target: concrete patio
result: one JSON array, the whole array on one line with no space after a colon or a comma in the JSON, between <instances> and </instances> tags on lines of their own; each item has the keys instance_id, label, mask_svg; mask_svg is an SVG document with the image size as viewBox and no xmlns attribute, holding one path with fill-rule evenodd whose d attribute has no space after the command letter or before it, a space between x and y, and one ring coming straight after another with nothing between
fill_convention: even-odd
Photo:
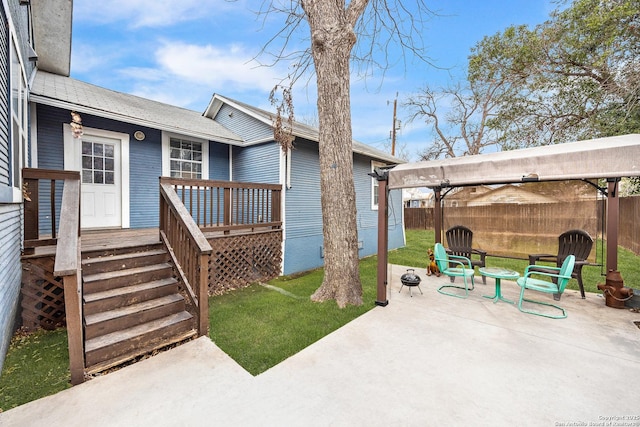
<instances>
[{"instance_id":1,"label":"concrete patio","mask_svg":"<svg viewBox=\"0 0 640 427\"><path fill-rule=\"evenodd\" d=\"M568 311L568 319L556 320L520 313L514 305L481 297L494 294L494 279L487 279L487 286L476 276L476 288L466 300L437 294L436 288L450 280L444 277L428 276L420 269L422 295L415 287L410 298L407 287L400 292L400 277L407 267L390 266L389 306L377 307L261 375L254 378L205 337L126 368L59 393L0 414L1 426L169 426L192 425L254 426L330 426L532 425L539 426L581 425L640 425L640 410L637 403L640 380L640 325L640 313L606 307L601 296L589 293L583 301L575 291L566 291L559 303ZM502 295L516 300L519 290L514 282L502 281Z\"/></svg>"}]
</instances>

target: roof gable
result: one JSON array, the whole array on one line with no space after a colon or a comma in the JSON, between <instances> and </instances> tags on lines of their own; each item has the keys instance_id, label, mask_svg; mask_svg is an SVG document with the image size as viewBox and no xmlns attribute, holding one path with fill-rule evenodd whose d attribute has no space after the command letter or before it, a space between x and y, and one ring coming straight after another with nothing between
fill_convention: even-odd
<instances>
[{"instance_id":1,"label":"roof gable","mask_svg":"<svg viewBox=\"0 0 640 427\"><path fill-rule=\"evenodd\" d=\"M230 106L273 128L274 117L274 113L228 98L218 94L214 94L207 108L204 113L204 116L214 119L225 104ZM405 163L404 161L389 154L381 150L376 149L366 144L353 140L352 142L353 152L359 154L378 160L393 164ZM317 143L319 139L319 134L318 129L300 122L294 121L293 128L293 133L295 137L303 138Z\"/></svg>"}]
</instances>

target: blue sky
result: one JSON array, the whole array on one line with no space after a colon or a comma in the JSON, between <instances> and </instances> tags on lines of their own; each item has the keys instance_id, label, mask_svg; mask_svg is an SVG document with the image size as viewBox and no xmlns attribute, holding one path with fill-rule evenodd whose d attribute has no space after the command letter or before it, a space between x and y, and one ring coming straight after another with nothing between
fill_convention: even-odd
<instances>
[{"instance_id":1,"label":"blue sky","mask_svg":"<svg viewBox=\"0 0 640 427\"><path fill-rule=\"evenodd\" d=\"M202 112L215 92L271 111L268 96L273 86L288 73L287 64L278 64L272 67L259 66L253 59L282 22L275 15L265 20L256 14L262 1L188 0L74 0L71 77L97 85ZM425 85L442 86L463 75L470 48L484 36L494 34L513 24L537 24L543 22L554 7L553 0L425 0L440 15L430 19L423 33L423 40L429 56L438 68L417 61L410 57L387 70L383 79L380 73L374 73L365 80L354 74L352 80L352 122L354 139L381 149L388 149L393 115L393 99L398 98L398 118L403 122L396 141L413 160L417 160L417 153L428 142L428 131L423 123L406 124L407 113L399 106L405 98ZM307 121L315 117L315 85L305 87L300 81L294 92L295 115L297 120Z\"/></svg>"}]
</instances>

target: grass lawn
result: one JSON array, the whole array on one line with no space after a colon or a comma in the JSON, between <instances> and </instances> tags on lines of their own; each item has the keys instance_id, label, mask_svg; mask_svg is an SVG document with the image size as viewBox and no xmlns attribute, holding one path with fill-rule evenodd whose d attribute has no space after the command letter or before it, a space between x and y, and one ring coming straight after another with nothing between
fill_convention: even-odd
<instances>
[{"instance_id":1,"label":"grass lawn","mask_svg":"<svg viewBox=\"0 0 640 427\"><path fill-rule=\"evenodd\" d=\"M427 249L434 247L434 230L406 230L407 244L405 248L389 252L389 263L426 268L426 261L425 256ZM625 286L634 288L640 287L640 257L623 248L618 247L618 268L625 282ZM601 273L607 273L599 266L584 266L582 270L583 281L586 292L602 293L597 288L597 284L605 282L605 278ZM511 259L487 256L486 265L508 268L516 271L522 274L528 264L528 260ZM568 285L569 289L579 290L577 280L571 279ZM603 259L606 264L606 245L604 245ZM601 242L598 240L598 250L601 251Z\"/></svg>"},{"instance_id":2,"label":"grass lawn","mask_svg":"<svg viewBox=\"0 0 640 427\"><path fill-rule=\"evenodd\" d=\"M310 301L310 296L320 285L323 275L323 270L316 270L304 275L295 277L281 277L268 282L269 288L255 285L220 296L210 297L210 336L217 345L253 375L261 373L359 316L374 307L376 296L376 257L370 257L360 262L361 281L363 285L363 306L338 309L336 302L315 303ZM275 291L274 287L283 291Z\"/></svg>"},{"instance_id":3,"label":"grass lawn","mask_svg":"<svg viewBox=\"0 0 640 427\"><path fill-rule=\"evenodd\" d=\"M321 269L293 277L280 277L269 282L267 287L255 285L220 296L210 297L210 337L222 349L253 375L263 372L374 307L376 296L376 256L361 260L360 268L364 302L362 306L339 309L335 302L313 303L308 299L321 283L323 273ZM70 381L66 329L42 331L28 335L16 335L12 341L0 380L0 409L5 410L68 388ZM389 252L389 263L426 268L426 249L434 246L434 232L427 230L407 230L407 247ZM637 288L640 281L640 258L629 251L618 248L618 267L627 286ZM604 282L600 267L583 267L583 278L587 292L599 292L595 285ZM486 265L506 267L523 273L528 261L489 257ZM572 279L568 287L577 290L577 282Z\"/></svg>"},{"instance_id":4,"label":"grass lawn","mask_svg":"<svg viewBox=\"0 0 640 427\"><path fill-rule=\"evenodd\" d=\"M53 331L41 330L28 335L17 333L13 338L5 360L0 381L0 410L7 410L23 404L58 392L70 387L70 377L67 338L66 328Z\"/></svg>"}]
</instances>

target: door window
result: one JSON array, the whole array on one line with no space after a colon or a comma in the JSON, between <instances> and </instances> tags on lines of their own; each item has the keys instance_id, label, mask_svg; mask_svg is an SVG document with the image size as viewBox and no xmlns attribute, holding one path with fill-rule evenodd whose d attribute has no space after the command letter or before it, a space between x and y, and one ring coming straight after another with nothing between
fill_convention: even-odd
<instances>
[{"instance_id":1,"label":"door window","mask_svg":"<svg viewBox=\"0 0 640 427\"><path fill-rule=\"evenodd\" d=\"M114 174L115 168L115 146L112 144L95 142L82 140L82 182L89 184L96 184L115 185L115 180Z\"/></svg>"}]
</instances>

